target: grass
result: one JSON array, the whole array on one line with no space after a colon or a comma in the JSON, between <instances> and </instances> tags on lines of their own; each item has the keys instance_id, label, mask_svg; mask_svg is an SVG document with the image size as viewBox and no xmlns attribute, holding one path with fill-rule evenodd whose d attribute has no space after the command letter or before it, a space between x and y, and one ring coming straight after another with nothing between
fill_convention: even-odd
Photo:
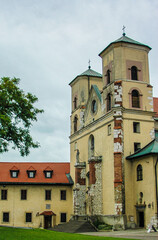
<instances>
[{"instance_id":1,"label":"grass","mask_svg":"<svg viewBox=\"0 0 158 240\"><path fill-rule=\"evenodd\" d=\"M91 236L76 234L67 233L55 232L47 230L41 229L21 229L4 227L0 227L0 240L100 240L104 239L109 240L122 240L125 238L121 238L101 237Z\"/></svg>"}]
</instances>

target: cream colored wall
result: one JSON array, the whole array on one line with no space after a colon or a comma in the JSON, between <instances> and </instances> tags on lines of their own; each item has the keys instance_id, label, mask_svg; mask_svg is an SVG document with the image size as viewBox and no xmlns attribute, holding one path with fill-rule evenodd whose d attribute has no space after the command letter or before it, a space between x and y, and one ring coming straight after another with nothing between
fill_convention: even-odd
<instances>
[{"instance_id":1,"label":"cream colored wall","mask_svg":"<svg viewBox=\"0 0 158 240\"><path fill-rule=\"evenodd\" d=\"M67 222L70 218L72 213L72 187L64 186L27 186L23 185L23 186L14 185L10 186L6 185L6 187L0 186L0 192L2 188L8 190L8 195L7 200L0 200L0 224L9 226L30 227L37 228L41 226L44 227L44 215L40 216L38 215L44 211L53 211L56 215L56 224L60 224L60 213L67 213ZM26 223L25 218L26 212L32 212L32 223ZM27 200L21 200L21 189L27 189ZM45 200L45 190L51 190L52 200ZM9 219L10 217L9 223L3 222L3 212L9 212ZM60 190L66 190L66 200L60 200ZM50 204L51 208L46 210L46 204ZM53 221L52 224L53 226Z\"/></svg>"},{"instance_id":2,"label":"cream colored wall","mask_svg":"<svg viewBox=\"0 0 158 240\"><path fill-rule=\"evenodd\" d=\"M143 205L145 202L146 206L145 211L144 210L145 216L145 225L147 226L150 222L152 217L155 216L156 211L156 204L155 185L155 168L154 170L155 162L153 156L147 156L138 160L133 161L132 166L133 174L133 178L132 180L134 192L133 199L133 204L135 205L139 203L140 193L141 191L143 194ZM143 168L143 180L141 181L137 181L137 167L140 163L141 164ZM138 225L137 218L137 212L135 207L134 210L134 217ZM151 208L148 207L149 204L151 204ZM154 199L153 197L154 195Z\"/></svg>"}]
</instances>

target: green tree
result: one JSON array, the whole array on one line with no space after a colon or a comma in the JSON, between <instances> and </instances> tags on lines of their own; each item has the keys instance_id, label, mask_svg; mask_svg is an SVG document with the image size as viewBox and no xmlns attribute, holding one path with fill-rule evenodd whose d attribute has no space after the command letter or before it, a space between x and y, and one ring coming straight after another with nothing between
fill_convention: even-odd
<instances>
[{"instance_id":1,"label":"green tree","mask_svg":"<svg viewBox=\"0 0 158 240\"><path fill-rule=\"evenodd\" d=\"M13 149L18 149L22 157L23 156L27 156L30 152L29 148L35 148L39 147L39 142L34 142L30 134L30 129L33 121L37 121L37 114L43 112L43 110L34 107L34 103L38 101L38 98L30 93L25 94L23 90L18 87L20 80L21 79L15 78L4 77L0 79L0 154L9 150L10 143Z\"/></svg>"}]
</instances>

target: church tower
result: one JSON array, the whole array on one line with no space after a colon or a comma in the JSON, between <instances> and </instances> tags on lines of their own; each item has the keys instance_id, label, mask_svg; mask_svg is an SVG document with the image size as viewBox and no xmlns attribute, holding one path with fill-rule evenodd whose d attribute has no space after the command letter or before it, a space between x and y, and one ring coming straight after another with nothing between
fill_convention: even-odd
<instances>
[{"instance_id":1,"label":"church tower","mask_svg":"<svg viewBox=\"0 0 158 240\"><path fill-rule=\"evenodd\" d=\"M149 75L148 54L151 48L128 37L123 33L122 37L109 44L99 55L102 59L102 65L103 73L102 75L90 69L75 78L70 84L72 91L72 104L71 127L70 143L71 151L71 175L74 181L74 214L79 215L105 215L128 216L135 216L136 212L133 194L133 189L131 185L132 177L132 166L131 162L127 161L126 157L146 145L152 139L154 134L153 105L152 87L150 84Z\"/></svg>"}]
</instances>

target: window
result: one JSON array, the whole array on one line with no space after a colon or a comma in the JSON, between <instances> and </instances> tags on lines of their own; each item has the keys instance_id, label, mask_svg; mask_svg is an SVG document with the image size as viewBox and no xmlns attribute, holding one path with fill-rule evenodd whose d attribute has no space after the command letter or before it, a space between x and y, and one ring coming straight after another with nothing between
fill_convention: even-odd
<instances>
[{"instance_id":1,"label":"window","mask_svg":"<svg viewBox=\"0 0 158 240\"><path fill-rule=\"evenodd\" d=\"M7 190L1 190L1 200L7 200Z\"/></svg>"},{"instance_id":2,"label":"window","mask_svg":"<svg viewBox=\"0 0 158 240\"><path fill-rule=\"evenodd\" d=\"M134 146L134 152L135 152L141 149L141 144L140 143L136 143L135 141Z\"/></svg>"},{"instance_id":3,"label":"window","mask_svg":"<svg viewBox=\"0 0 158 240\"><path fill-rule=\"evenodd\" d=\"M106 73L107 77L107 84L111 83L110 82L110 70L107 70L107 75Z\"/></svg>"},{"instance_id":4,"label":"window","mask_svg":"<svg viewBox=\"0 0 158 240\"><path fill-rule=\"evenodd\" d=\"M88 144L89 150L89 157L95 156L94 155L94 146L95 148L94 136L92 135L90 135Z\"/></svg>"},{"instance_id":5,"label":"window","mask_svg":"<svg viewBox=\"0 0 158 240\"><path fill-rule=\"evenodd\" d=\"M137 181L139 181L143 180L143 170L142 165L139 164L137 167Z\"/></svg>"},{"instance_id":6,"label":"window","mask_svg":"<svg viewBox=\"0 0 158 240\"><path fill-rule=\"evenodd\" d=\"M51 200L51 190L45 190L45 200Z\"/></svg>"},{"instance_id":7,"label":"window","mask_svg":"<svg viewBox=\"0 0 158 240\"><path fill-rule=\"evenodd\" d=\"M136 133L140 133L140 123L138 122L133 122L133 132Z\"/></svg>"},{"instance_id":8,"label":"window","mask_svg":"<svg viewBox=\"0 0 158 240\"><path fill-rule=\"evenodd\" d=\"M66 213L61 213L60 220L60 222L66 222Z\"/></svg>"},{"instance_id":9,"label":"window","mask_svg":"<svg viewBox=\"0 0 158 240\"><path fill-rule=\"evenodd\" d=\"M132 107L139 108L140 108L140 101L139 92L137 90L133 90L132 93Z\"/></svg>"},{"instance_id":10,"label":"window","mask_svg":"<svg viewBox=\"0 0 158 240\"><path fill-rule=\"evenodd\" d=\"M132 66L131 69L131 79L134 80L138 80L138 70L136 66Z\"/></svg>"},{"instance_id":11,"label":"window","mask_svg":"<svg viewBox=\"0 0 158 240\"><path fill-rule=\"evenodd\" d=\"M32 222L32 213L26 213L26 222Z\"/></svg>"},{"instance_id":12,"label":"window","mask_svg":"<svg viewBox=\"0 0 158 240\"><path fill-rule=\"evenodd\" d=\"M45 178L52 178L53 171L51 169L50 171L44 170Z\"/></svg>"},{"instance_id":13,"label":"window","mask_svg":"<svg viewBox=\"0 0 158 240\"><path fill-rule=\"evenodd\" d=\"M111 125L112 124L108 125L108 135L111 135Z\"/></svg>"},{"instance_id":14,"label":"window","mask_svg":"<svg viewBox=\"0 0 158 240\"><path fill-rule=\"evenodd\" d=\"M60 199L62 200L66 200L66 190L61 190L60 193Z\"/></svg>"},{"instance_id":15,"label":"window","mask_svg":"<svg viewBox=\"0 0 158 240\"><path fill-rule=\"evenodd\" d=\"M36 170L31 170L33 171L27 170L28 177L31 178L35 178Z\"/></svg>"},{"instance_id":16,"label":"window","mask_svg":"<svg viewBox=\"0 0 158 240\"><path fill-rule=\"evenodd\" d=\"M111 110L111 95L110 92L107 96L107 112Z\"/></svg>"},{"instance_id":17,"label":"window","mask_svg":"<svg viewBox=\"0 0 158 240\"><path fill-rule=\"evenodd\" d=\"M97 109L97 105L96 100L93 100L92 103L91 107L92 113L95 113Z\"/></svg>"},{"instance_id":18,"label":"window","mask_svg":"<svg viewBox=\"0 0 158 240\"><path fill-rule=\"evenodd\" d=\"M19 170L10 170L11 177L13 178L17 178L19 173Z\"/></svg>"},{"instance_id":19,"label":"window","mask_svg":"<svg viewBox=\"0 0 158 240\"><path fill-rule=\"evenodd\" d=\"M74 111L77 107L77 97L75 97L74 100Z\"/></svg>"},{"instance_id":20,"label":"window","mask_svg":"<svg viewBox=\"0 0 158 240\"><path fill-rule=\"evenodd\" d=\"M74 132L78 131L77 130L77 126L78 120L77 116L75 116L74 121Z\"/></svg>"},{"instance_id":21,"label":"window","mask_svg":"<svg viewBox=\"0 0 158 240\"><path fill-rule=\"evenodd\" d=\"M27 200L27 190L21 190L21 200Z\"/></svg>"},{"instance_id":22,"label":"window","mask_svg":"<svg viewBox=\"0 0 158 240\"><path fill-rule=\"evenodd\" d=\"M3 222L9 222L9 212L3 212Z\"/></svg>"}]
</instances>

